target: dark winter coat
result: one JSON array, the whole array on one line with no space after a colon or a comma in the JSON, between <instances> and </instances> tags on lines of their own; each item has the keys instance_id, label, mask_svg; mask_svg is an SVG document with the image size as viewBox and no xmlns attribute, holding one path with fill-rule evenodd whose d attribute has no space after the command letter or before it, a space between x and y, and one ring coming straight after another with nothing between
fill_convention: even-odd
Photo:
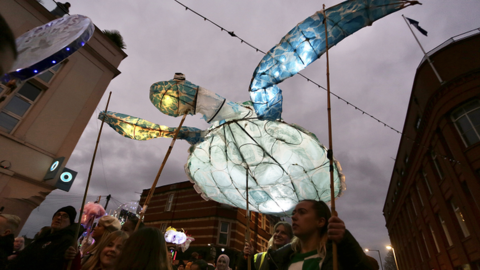
<instances>
[{"instance_id":1,"label":"dark winter coat","mask_svg":"<svg viewBox=\"0 0 480 270\"><path fill-rule=\"evenodd\" d=\"M69 246L72 246L76 228L76 223L66 228L52 233L51 230L44 230L36 239L36 240L29 245L13 260L9 266L8 270L21 270L25 269L46 270L53 270L57 269L61 270L66 262L64 258L65 252Z\"/></svg>"},{"instance_id":2,"label":"dark winter coat","mask_svg":"<svg viewBox=\"0 0 480 270\"><path fill-rule=\"evenodd\" d=\"M5 236L0 237L0 270L2 270L6 269L7 261L8 256L12 254L14 247L14 234L10 234Z\"/></svg>"},{"instance_id":3,"label":"dark winter coat","mask_svg":"<svg viewBox=\"0 0 480 270\"><path fill-rule=\"evenodd\" d=\"M346 230L345 235L341 242L337 246L338 261L339 269L348 270L373 270L367 257L358 243L348 230ZM294 252L290 244L288 244L283 247L275 251L272 251L267 254L267 260L270 270L288 270L291 258ZM323 262L321 270L329 270L333 269L332 241L328 241L326 246L327 250L326 256Z\"/></svg>"}]
</instances>

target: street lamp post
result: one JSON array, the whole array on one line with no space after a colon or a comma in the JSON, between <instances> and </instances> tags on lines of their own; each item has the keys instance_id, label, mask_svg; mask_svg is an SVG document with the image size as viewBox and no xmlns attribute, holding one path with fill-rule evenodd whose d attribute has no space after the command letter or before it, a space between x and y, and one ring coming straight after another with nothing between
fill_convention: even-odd
<instances>
[{"instance_id":1,"label":"street lamp post","mask_svg":"<svg viewBox=\"0 0 480 270\"><path fill-rule=\"evenodd\" d=\"M380 252L379 250L365 249L366 252L373 251L377 251L379 255L381 268L383 270L383 265Z\"/></svg>"},{"instance_id":2,"label":"street lamp post","mask_svg":"<svg viewBox=\"0 0 480 270\"><path fill-rule=\"evenodd\" d=\"M396 264L397 270L399 270L398 263L396 257L395 251L393 247L391 245L387 245L386 247L388 250L392 250L394 257L395 262Z\"/></svg>"}]
</instances>

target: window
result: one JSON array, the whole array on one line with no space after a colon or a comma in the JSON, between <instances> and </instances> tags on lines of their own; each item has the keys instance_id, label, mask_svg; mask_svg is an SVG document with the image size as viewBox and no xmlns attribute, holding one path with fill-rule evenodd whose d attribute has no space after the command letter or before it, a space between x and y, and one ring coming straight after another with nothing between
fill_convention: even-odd
<instances>
[{"instance_id":1,"label":"window","mask_svg":"<svg viewBox=\"0 0 480 270\"><path fill-rule=\"evenodd\" d=\"M454 211L458 221L461 229L463 233L464 237L468 237L470 234L465 222L463 215L460 209L456 204L454 200L452 199L450 202Z\"/></svg>"},{"instance_id":2,"label":"window","mask_svg":"<svg viewBox=\"0 0 480 270\"><path fill-rule=\"evenodd\" d=\"M229 236L230 232L230 223L222 221L220 221L219 226L218 244L221 245L228 245Z\"/></svg>"},{"instance_id":3,"label":"window","mask_svg":"<svg viewBox=\"0 0 480 270\"><path fill-rule=\"evenodd\" d=\"M475 100L466 104L452 113L452 119L465 144L467 147L480 141L480 100Z\"/></svg>"},{"instance_id":4,"label":"window","mask_svg":"<svg viewBox=\"0 0 480 270\"><path fill-rule=\"evenodd\" d=\"M260 238L260 248L259 252L263 252L267 250L268 250L268 241L264 240L266 239Z\"/></svg>"},{"instance_id":5,"label":"window","mask_svg":"<svg viewBox=\"0 0 480 270\"><path fill-rule=\"evenodd\" d=\"M431 258L431 256L428 249L428 245L427 245L425 237L422 231L421 234L423 241L428 257L429 258Z\"/></svg>"},{"instance_id":6,"label":"window","mask_svg":"<svg viewBox=\"0 0 480 270\"><path fill-rule=\"evenodd\" d=\"M447 226L445 222L440 215L438 215L440 222L445 234L445 236L450 247L451 245L452 247L453 243L450 236Z\"/></svg>"},{"instance_id":7,"label":"window","mask_svg":"<svg viewBox=\"0 0 480 270\"><path fill-rule=\"evenodd\" d=\"M437 252L437 253L441 253L440 252L439 246L437 240L435 236L435 234L431 226L429 224L429 227L432 237L434 241Z\"/></svg>"},{"instance_id":8,"label":"window","mask_svg":"<svg viewBox=\"0 0 480 270\"><path fill-rule=\"evenodd\" d=\"M418 185L415 185L416 189L419 199L419 200L423 209L424 205L421 195L421 193L420 193Z\"/></svg>"},{"instance_id":9,"label":"window","mask_svg":"<svg viewBox=\"0 0 480 270\"><path fill-rule=\"evenodd\" d=\"M0 129L8 133L11 133L35 102L42 92L42 89L28 81L23 84L17 87L19 89L14 92L9 100L5 100L0 112Z\"/></svg>"},{"instance_id":10,"label":"window","mask_svg":"<svg viewBox=\"0 0 480 270\"><path fill-rule=\"evenodd\" d=\"M418 241L417 241L414 239L415 242L417 247L418 252L420 256L422 263L424 260L423 255L419 244Z\"/></svg>"},{"instance_id":11,"label":"window","mask_svg":"<svg viewBox=\"0 0 480 270\"><path fill-rule=\"evenodd\" d=\"M36 76L36 78L41 79L43 82L48 83L49 83L58 71L60 69L61 65L62 64L58 64L46 71L41 73L40 75Z\"/></svg>"},{"instance_id":12,"label":"window","mask_svg":"<svg viewBox=\"0 0 480 270\"><path fill-rule=\"evenodd\" d=\"M10 87L0 84L0 92L2 95L0 98L0 130L8 133L12 133L19 123L27 114L30 109L39 98L43 91L47 89L47 87L63 64L59 64L42 73L34 78L26 81L17 85L14 83L10 85Z\"/></svg>"},{"instance_id":13,"label":"window","mask_svg":"<svg viewBox=\"0 0 480 270\"><path fill-rule=\"evenodd\" d=\"M168 195L165 207L165 212L167 212L171 211L172 206L174 197L174 193L172 193Z\"/></svg>"},{"instance_id":14,"label":"window","mask_svg":"<svg viewBox=\"0 0 480 270\"><path fill-rule=\"evenodd\" d=\"M422 174L426 185L430 195L432 195L433 194L431 188L429 184L429 181L427 177L427 173L424 171L423 170Z\"/></svg>"},{"instance_id":15,"label":"window","mask_svg":"<svg viewBox=\"0 0 480 270\"><path fill-rule=\"evenodd\" d=\"M266 232L271 234L272 233L271 231L272 229L270 224L270 220L266 217L265 218L265 230Z\"/></svg>"},{"instance_id":16,"label":"window","mask_svg":"<svg viewBox=\"0 0 480 270\"><path fill-rule=\"evenodd\" d=\"M407 204L405 204L406 211L410 222L411 224L412 222L411 214L409 208Z\"/></svg>"},{"instance_id":17,"label":"window","mask_svg":"<svg viewBox=\"0 0 480 270\"><path fill-rule=\"evenodd\" d=\"M437 159L437 155L432 150L431 154L432 160L439 176L441 180L442 178L443 180L444 176L443 172L439 164Z\"/></svg>"},{"instance_id":18,"label":"window","mask_svg":"<svg viewBox=\"0 0 480 270\"><path fill-rule=\"evenodd\" d=\"M419 129L419 128L421 124L421 118L422 117L418 116L416 121L415 128L418 129Z\"/></svg>"},{"instance_id":19,"label":"window","mask_svg":"<svg viewBox=\"0 0 480 270\"><path fill-rule=\"evenodd\" d=\"M411 195L410 198L412 205L415 215L416 216L418 216L417 210L416 209L415 204Z\"/></svg>"}]
</instances>

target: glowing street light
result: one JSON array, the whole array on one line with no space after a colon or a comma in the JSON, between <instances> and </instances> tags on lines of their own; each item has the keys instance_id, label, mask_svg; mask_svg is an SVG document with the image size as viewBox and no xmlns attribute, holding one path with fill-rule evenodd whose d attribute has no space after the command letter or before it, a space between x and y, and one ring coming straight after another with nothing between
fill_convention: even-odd
<instances>
[{"instance_id":1,"label":"glowing street light","mask_svg":"<svg viewBox=\"0 0 480 270\"><path fill-rule=\"evenodd\" d=\"M397 262L396 255L394 249L391 245L388 245L386 246L387 250L392 250L394 257L395 262L396 264L397 270L399 270L398 264Z\"/></svg>"},{"instance_id":2,"label":"glowing street light","mask_svg":"<svg viewBox=\"0 0 480 270\"><path fill-rule=\"evenodd\" d=\"M381 257L380 252L379 250L375 250L366 248L365 249L364 248L365 252L373 251L377 251L379 255L381 268L383 270L383 265Z\"/></svg>"}]
</instances>

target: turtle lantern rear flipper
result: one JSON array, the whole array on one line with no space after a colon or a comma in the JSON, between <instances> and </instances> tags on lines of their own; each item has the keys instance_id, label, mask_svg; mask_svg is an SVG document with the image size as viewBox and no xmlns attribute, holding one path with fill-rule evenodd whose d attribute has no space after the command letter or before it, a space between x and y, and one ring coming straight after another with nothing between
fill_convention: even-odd
<instances>
[{"instance_id":1,"label":"turtle lantern rear flipper","mask_svg":"<svg viewBox=\"0 0 480 270\"><path fill-rule=\"evenodd\" d=\"M144 141L160 137L167 138L173 138L176 128L174 128L156 124L140 118L120 113L108 111L105 113L103 110L99 115L98 119L102 121L105 116L105 123L106 123L122 136L136 140ZM193 145L203 140L204 135L202 130L192 127L187 127L183 126L180 130L177 138L185 140Z\"/></svg>"}]
</instances>

